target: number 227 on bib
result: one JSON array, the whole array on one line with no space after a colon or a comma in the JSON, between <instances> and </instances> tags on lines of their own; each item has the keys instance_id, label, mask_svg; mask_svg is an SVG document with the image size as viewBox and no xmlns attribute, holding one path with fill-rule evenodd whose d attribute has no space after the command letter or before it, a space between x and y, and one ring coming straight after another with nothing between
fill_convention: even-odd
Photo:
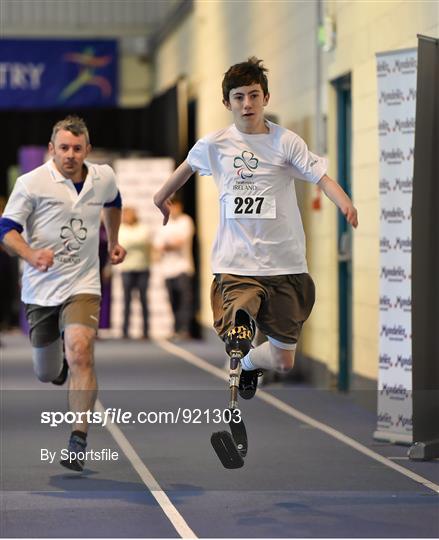
<instances>
[{"instance_id":1,"label":"number 227 on bib","mask_svg":"<svg viewBox=\"0 0 439 540\"><path fill-rule=\"evenodd\" d=\"M242 218L249 219L276 219L276 201L274 196L269 196L263 195L259 196L255 195L241 196L233 195L229 194L226 199L226 219L238 219Z\"/></svg>"}]
</instances>

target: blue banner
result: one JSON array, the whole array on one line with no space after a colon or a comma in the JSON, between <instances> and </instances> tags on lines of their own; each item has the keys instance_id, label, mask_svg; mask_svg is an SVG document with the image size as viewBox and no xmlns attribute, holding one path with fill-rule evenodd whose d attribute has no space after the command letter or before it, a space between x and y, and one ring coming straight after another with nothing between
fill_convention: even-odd
<instances>
[{"instance_id":1,"label":"blue banner","mask_svg":"<svg viewBox=\"0 0 439 540\"><path fill-rule=\"evenodd\" d=\"M118 90L117 83L117 40L75 40L1 39L0 44L0 109L23 109L85 107L107 107L117 105Z\"/></svg>"}]
</instances>

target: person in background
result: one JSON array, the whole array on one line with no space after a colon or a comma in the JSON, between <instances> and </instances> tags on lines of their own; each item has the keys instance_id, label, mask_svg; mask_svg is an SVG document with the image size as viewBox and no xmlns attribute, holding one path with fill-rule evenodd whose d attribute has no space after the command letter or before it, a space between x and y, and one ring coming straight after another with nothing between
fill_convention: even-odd
<instances>
[{"instance_id":1,"label":"person in background","mask_svg":"<svg viewBox=\"0 0 439 540\"><path fill-rule=\"evenodd\" d=\"M189 339L191 335L190 331L193 315L193 283L194 265L192 251L192 246L195 229L192 218L185 213L182 201L175 196L170 202L170 215L168 226L159 229L155 241L155 247L161 257L162 269L174 317L174 339L181 340Z\"/></svg>"},{"instance_id":2,"label":"person in background","mask_svg":"<svg viewBox=\"0 0 439 540\"><path fill-rule=\"evenodd\" d=\"M129 325L132 295L136 289L139 294L139 299L141 304L143 319L143 339L149 339L148 318L147 292L150 274L150 257L151 253L150 238L150 233L147 226L139 222L137 214L135 209L131 207L124 207L122 214L122 222L119 233L120 242L124 245L127 250L127 256L121 265L124 299L123 338L129 338Z\"/></svg>"},{"instance_id":3,"label":"person in background","mask_svg":"<svg viewBox=\"0 0 439 540\"><path fill-rule=\"evenodd\" d=\"M68 458L61 460L62 465L73 470L82 471L87 443L88 423L84 414L93 409L97 396L97 382L94 364L94 345L98 326L101 296L98 249L101 209L107 233L111 264L121 264L126 254L118 239L122 203L114 172L109 166L90 163L86 159L91 150L88 128L83 120L76 116L69 116L54 125L49 145L50 159L41 166L19 177L16 182L0 222L0 241L9 254L17 255L25 261L22 282L22 296L30 329L34 372L40 381L64 384L69 370L69 408L76 415L68 445Z\"/></svg>"}]
</instances>

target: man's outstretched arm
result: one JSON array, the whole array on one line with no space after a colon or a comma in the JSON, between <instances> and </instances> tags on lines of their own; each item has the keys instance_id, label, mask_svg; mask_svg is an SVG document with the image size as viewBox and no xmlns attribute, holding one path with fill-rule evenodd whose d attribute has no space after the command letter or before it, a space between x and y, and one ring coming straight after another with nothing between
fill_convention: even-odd
<instances>
[{"instance_id":1,"label":"man's outstretched arm","mask_svg":"<svg viewBox=\"0 0 439 540\"><path fill-rule=\"evenodd\" d=\"M191 168L186 159L172 174L166 182L154 196L154 204L159 208L163 215L163 226L168 222L170 211L169 204L170 206L169 200L172 195L186 183L193 174L192 168Z\"/></svg>"},{"instance_id":2,"label":"man's outstretched arm","mask_svg":"<svg viewBox=\"0 0 439 540\"><path fill-rule=\"evenodd\" d=\"M348 195L344 191L339 184L326 175L324 175L317 184L331 201L335 203L346 218L346 219L355 229L358 225L358 220L357 211Z\"/></svg>"}]
</instances>

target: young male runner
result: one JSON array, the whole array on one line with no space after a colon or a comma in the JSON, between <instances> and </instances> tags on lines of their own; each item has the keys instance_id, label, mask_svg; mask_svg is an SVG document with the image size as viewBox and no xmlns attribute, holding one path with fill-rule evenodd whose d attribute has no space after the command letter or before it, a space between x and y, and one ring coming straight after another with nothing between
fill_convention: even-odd
<instances>
[{"instance_id":1,"label":"young male runner","mask_svg":"<svg viewBox=\"0 0 439 540\"><path fill-rule=\"evenodd\" d=\"M226 344L226 351L231 355L240 352L242 369L239 382L239 393L243 399L254 397L261 368L283 371L293 368L295 351L303 323L310 315L315 299L314 283L308 273L305 255L305 236L295 194L294 177L317 185L337 205L353 228L358 226L357 212L350 199L340 186L326 174L327 161L310 152L305 143L298 135L265 119L263 111L269 100L267 70L257 58L253 57L246 61L232 66L226 73L222 83L223 103L233 116L234 124L200 139L190 151L185 161L180 165L154 197L154 201L163 214L165 226L169 217L169 198L197 171L202 175L212 175L219 191L220 219L212 256L213 279L211 298L215 329ZM254 332L254 322L268 340L250 350Z\"/></svg>"},{"instance_id":2,"label":"young male runner","mask_svg":"<svg viewBox=\"0 0 439 540\"><path fill-rule=\"evenodd\" d=\"M100 218L102 207L112 265L122 262L126 252L118 243L121 201L113 170L107 165L97 165L84 161L91 150L88 130L83 120L74 116L69 116L54 126L49 146L51 158L43 165L18 178L0 221L0 240L8 251L19 256L25 261L22 282L22 296L29 325L34 370L40 381L63 384L67 377L67 364L63 363L63 340L70 375L69 398L70 410L78 413L92 410L96 399L97 387L93 354L94 340L98 326L101 290L100 286L98 253ZM60 462L66 467L78 471L83 470L84 462L79 456L85 451L88 426L86 422L74 424L68 448L73 459ZM21 234L24 230L26 240Z\"/></svg>"}]
</instances>

